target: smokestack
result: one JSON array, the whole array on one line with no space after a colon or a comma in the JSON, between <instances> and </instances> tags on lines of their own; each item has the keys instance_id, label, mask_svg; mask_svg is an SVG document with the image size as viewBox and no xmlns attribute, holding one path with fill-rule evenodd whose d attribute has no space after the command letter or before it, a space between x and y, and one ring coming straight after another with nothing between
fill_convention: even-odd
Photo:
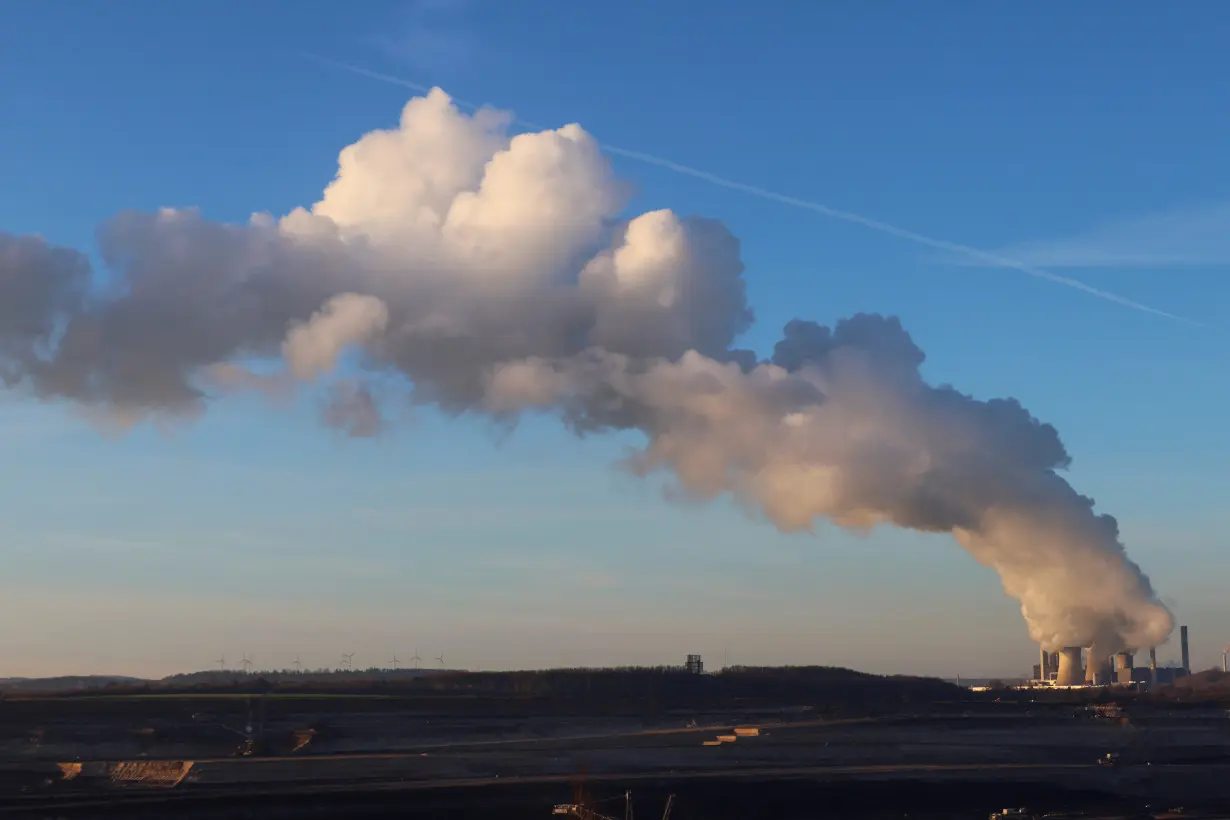
<instances>
[{"instance_id":1,"label":"smokestack","mask_svg":"<svg viewBox=\"0 0 1230 820\"><path fill-rule=\"evenodd\" d=\"M1082 651L1080 647L1065 647L1059 654L1059 660L1056 684L1062 686L1073 686L1080 685L1084 680L1082 664Z\"/></svg>"},{"instance_id":2,"label":"smokestack","mask_svg":"<svg viewBox=\"0 0 1230 820\"><path fill-rule=\"evenodd\" d=\"M1039 679L1044 681L1049 678L1050 666L1050 653L1045 650L1043 647L1040 652L1040 670Z\"/></svg>"},{"instance_id":3,"label":"smokestack","mask_svg":"<svg viewBox=\"0 0 1230 820\"><path fill-rule=\"evenodd\" d=\"M1156 648L1150 648L1149 653L1150 664L1150 669L1154 672L1156 672L1157 665L1157 661Z\"/></svg>"},{"instance_id":4,"label":"smokestack","mask_svg":"<svg viewBox=\"0 0 1230 820\"><path fill-rule=\"evenodd\" d=\"M1190 662L1188 636L1188 627L1185 625L1181 625L1180 630L1182 665L1183 669L1190 672Z\"/></svg>"}]
</instances>

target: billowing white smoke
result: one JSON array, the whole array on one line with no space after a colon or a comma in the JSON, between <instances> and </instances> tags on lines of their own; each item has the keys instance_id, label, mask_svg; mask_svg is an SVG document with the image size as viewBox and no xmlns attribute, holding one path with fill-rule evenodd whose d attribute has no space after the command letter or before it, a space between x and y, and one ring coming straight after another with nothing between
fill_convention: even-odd
<instances>
[{"instance_id":1,"label":"billowing white smoke","mask_svg":"<svg viewBox=\"0 0 1230 820\"><path fill-rule=\"evenodd\" d=\"M308 321L291 328L282 347L282 356L292 374L301 380L309 380L334 370L341 355L346 348L371 341L385 331L388 321L388 309L381 300L374 297L348 293L333 297Z\"/></svg>"},{"instance_id":2,"label":"billowing white smoke","mask_svg":"<svg viewBox=\"0 0 1230 820\"><path fill-rule=\"evenodd\" d=\"M315 206L278 218L257 214L246 227L213 223L190 211L120 214L100 230L101 252L119 285L101 292L81 255L28 238L0 235L0 376L39 397L73 400L124 421L197 414L217 390L314 380L337 370L346 349L359 354L348 376L333 383L324 420L355 435L371 435L385 424L371 380L399 374L414 399L454 412L480 412L507 419L529 410L555 413L576 430L639 429L648 442L630 465L640 473L669 469L683 490L701 499L729 493L785 530L806 530L820 517L857 530L883 523L951 534L979 561L1000 573L1006 593L1019 600L1033 638L1049 649L1096 644L1100 654L1153 646L1169 635L1173 619L1119 543L1115 519L1100 515L1057 474L1069 461L1058 435L1011 399L980 401L921 379L922 352L894 318L860 314L829 327L793 320L768 361L731 346L753 317L746 304L738 241L718 222L657 211L621 221L627 195L591 137L578 126L508 138L506 116L488 110L466 117L438 90L405 106L399 127L368 134L341 153L338 175ZM275 376L244 369L262 358L283 362Z\"/></svg>"}]
</instances>

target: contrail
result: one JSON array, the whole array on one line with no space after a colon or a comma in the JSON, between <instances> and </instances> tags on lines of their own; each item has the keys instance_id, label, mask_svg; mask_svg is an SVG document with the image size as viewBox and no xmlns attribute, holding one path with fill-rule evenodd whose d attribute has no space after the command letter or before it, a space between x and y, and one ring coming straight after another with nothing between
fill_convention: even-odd
<instances>
[{"instance_id":1,"label":"contrail","mask_svg":"<svg viewBox=\"0 0 1230 820\"><path fill-rule=\"evenodd\" d=\"M925 235L872 218L768 190L760 187L727 179L718 175L649 154L600 142L602 149L608 153L663 168L719 186L861 226L891 236L929 247L961 254L992 266L1014 269L1034 277L1072 288L1113 303L1146 313L1200 327L1203 323L1151 307L1121 296L1013 259L966 245ZM429 86L317 55L307 53L302 56L317 63L372 79L426 93L432 91ZM512 122L527 129L545 130L548 126L517 118ZM461 107L473 110L482 106L453 97L453 102Z\"/></svg>"}]
</instances>

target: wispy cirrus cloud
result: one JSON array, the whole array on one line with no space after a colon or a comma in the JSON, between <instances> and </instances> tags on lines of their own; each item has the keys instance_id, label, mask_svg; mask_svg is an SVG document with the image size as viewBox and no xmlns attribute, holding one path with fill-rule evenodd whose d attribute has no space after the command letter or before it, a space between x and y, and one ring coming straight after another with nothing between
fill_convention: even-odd
<instances>
[{"instance_id":1,"label":"wispy cirrus cloud","mask_svg":"<svg viewBox=\"0 0 1230 820\"><path fill-rule=\"evenodd\" d=\"M475 52L474 33L465 20L470 0L411 0L401 10L387 30L376 36L376 43L390 56L424 72L449 74L464 68L470 63Z\"/></svg>"},{"instance_id":2,"label":"wispy cirrus cloud","mask_svg":"<svg viewBox=\"0 0 1230 820\"><path fill-rule=\"evenodd\" d=\"M1177 208L1140 215L1119 217L1101 221L1068 236L1028 241L999 249L995 253L1029 265L1050 268L1112 268L1203 267L1230 265L1230 201ZM987 266L987 261L960 254L953 254L943 260L950 264Z\"/></svg>"}]
</instances>

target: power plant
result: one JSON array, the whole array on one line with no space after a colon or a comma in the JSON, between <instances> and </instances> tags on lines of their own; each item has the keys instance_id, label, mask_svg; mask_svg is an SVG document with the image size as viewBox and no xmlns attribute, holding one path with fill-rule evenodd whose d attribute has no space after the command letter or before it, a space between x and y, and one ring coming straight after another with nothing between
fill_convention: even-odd
<instances>
[{"instance_id":1,"label":"power plant","mask_svg":"<svg viewBox=\"0 0 1230 820\"><path fill-rule=\"evenodd\" d=\"M1176 679L1190 674L1190 661L1187 625L1181 625L1180 632L1182 666L1178 668L1158 668L1156 648L1149 648L1149 667L1135 667L1133 653L1125 651L1106 657L1094 656L1093 650L1080 647L1066 647L1058 652L1049 652L1043 647L1040 652L1039 663L1034 666L1034 685L1061 687L1077 687L1142 684L1152 685L1172 683ZM1223 656L1223 667L1227 663Z\"/></svg>"}]
</instances>

